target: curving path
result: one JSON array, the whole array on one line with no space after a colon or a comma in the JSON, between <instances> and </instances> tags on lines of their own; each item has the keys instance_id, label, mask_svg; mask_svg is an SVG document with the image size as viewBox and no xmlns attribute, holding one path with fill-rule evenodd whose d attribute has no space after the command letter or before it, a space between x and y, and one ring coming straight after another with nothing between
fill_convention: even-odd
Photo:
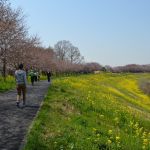
<instances>
[{"instance_id":1,"label":"curving path","mask_svg":"<svg viewBox=\"0 0 150 150\"><path fill-rule=\"evenodd\" d=\"M17 150L22 149L22 146L24 142L24 138L27 132L28 128L33 120L40 106L43 99L47 92L49 85L50 84L46 81L42 81L35 83L35 85L34 86L28 85L27 88L27 98L26 107L22 107L22 106L19 108L16 107L16 90L12 90L4 93L0 93L0 150Z\"/></svg>"}]
</instances>

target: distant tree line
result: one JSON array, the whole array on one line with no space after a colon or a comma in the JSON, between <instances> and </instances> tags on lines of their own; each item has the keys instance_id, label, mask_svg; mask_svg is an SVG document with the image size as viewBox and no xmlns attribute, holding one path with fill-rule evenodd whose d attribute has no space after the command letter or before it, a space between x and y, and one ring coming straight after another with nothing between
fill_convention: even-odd
<instances>
[{"instance_id":1,"label":"distant tree line","mask_svg":"<svg viewBox=\"0 0 150 150\"><path fill-rule=\"evenodd\" d=\"M111 68L109 69L113 72L117 72L115 73L120 72L118 73L123 72L140 73L149 72L150 72L150 65L149 64L145 65L132 64L128 64L130 65L120 66Z\"/></svg>"}]
</instances>

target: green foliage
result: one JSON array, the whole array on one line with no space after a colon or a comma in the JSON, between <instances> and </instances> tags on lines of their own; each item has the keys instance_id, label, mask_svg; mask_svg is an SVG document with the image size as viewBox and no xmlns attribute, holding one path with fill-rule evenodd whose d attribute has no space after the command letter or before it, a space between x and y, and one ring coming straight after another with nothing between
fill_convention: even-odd
<instances>
[{"instance_id":1,"label":"green foliage","mask_svg":"<svg viewBox=\"0 0 150 150\"><path fill-rule=\"evenodd\" d=\"M2 92L6 91L15 87L15 81L14 77L11 76L7 76L6 80L4 81L3 77L0 76L0 92Z\"/></svg>"},{"instance_id":2,"label":"green foliage","mask_svg":"<svg viewBox=\"0 0 150 150\"><path fill-rule=\"evenodd\" d=\"M150 98L141 91L138 86L138 80L142 77L150 76L147 74L121 74L101 73L103 74L63 77L54 79L39 113L36 119L34 120L33 125L27 137L27 142L24 150L94 150L133 150L150 149Z\"/></svg>"}]
</instances>

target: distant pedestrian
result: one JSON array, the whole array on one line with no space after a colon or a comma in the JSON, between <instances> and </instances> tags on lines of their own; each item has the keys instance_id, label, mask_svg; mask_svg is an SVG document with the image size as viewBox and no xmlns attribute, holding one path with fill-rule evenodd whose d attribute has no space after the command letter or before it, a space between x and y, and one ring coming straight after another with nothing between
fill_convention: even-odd
<instances>
[{"instance_id":1,"label":"distant pedestrian","mask_svg":"<svg viewBox=\"0 0 150 150\"><path fill-rule=\"evenodd\" d=\"M38 80L38 75L36 70L34 70L34 81L37 82Z\"/></svg>"},{"instance_id":2,"label":"distant pedestrian","mask_svg":"<svg viewBox=\"0 0 150 150\"><path fill-rule=\"evenodd\" d=\"M37 73L38 81L40 81L40 72L38 71Z\"/></svg>"},{"instance_id":3,"label":"distant pedestrian","mask_svg":"<svg viewBox=\"0 0 150 150\"><path fill-rule=\"evenodd\" d=\"M50 71L48 71L47 74L47 79L49 83L51 80L51 75L52 75Z\"/></svg>"},{"instance_id":4,"label":"distant pedestrian","mask_svg":"<svg viewBox=\"0 0 150 150\"><path fill-rule=\"evenodd\" d=\"M17 90L17 99L16 104L18 108L21 100L21 95L23 95L23 105L25 105L26 101L26 86L27 82L26 77L26 73L23 69L23 64L20 64L18 68L19 69L15 71L15 75Z\"/></svg>"},{"instance_id":5,"label":"distant pedestrian","mask_svg":"<svg viewBox=\"0 0 150 150\"><path fill-rule=\"evenodd\" d=\"M31 81L32 87L34 84L35 78L34 74L34 70L30 70L29 74Z\"/></svg>"}]
</instances>

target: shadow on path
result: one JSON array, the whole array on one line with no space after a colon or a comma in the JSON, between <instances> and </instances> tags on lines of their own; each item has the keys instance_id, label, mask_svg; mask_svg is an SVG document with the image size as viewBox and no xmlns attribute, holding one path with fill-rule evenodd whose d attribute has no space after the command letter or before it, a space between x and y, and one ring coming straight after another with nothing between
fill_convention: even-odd
<instances>
[{"instance_id":1,"label":"shadow on path","mask_svg":"<svg viewBox=\"0 0 150 150\"><path fill-rule=\"evenodd\" d=\"M42 101L48 89L49 85L50 84L45 81L41 81L34 84L36 85L34 86L27 85L27 97L26 106L24 107L21 105L18 109L16 106L16 90L14 90L8 91L4 93L0 93L0 150L19 150L21 145L22 144L28 128L30 125L40 107Z\"/></svg>"}]
</instances>

